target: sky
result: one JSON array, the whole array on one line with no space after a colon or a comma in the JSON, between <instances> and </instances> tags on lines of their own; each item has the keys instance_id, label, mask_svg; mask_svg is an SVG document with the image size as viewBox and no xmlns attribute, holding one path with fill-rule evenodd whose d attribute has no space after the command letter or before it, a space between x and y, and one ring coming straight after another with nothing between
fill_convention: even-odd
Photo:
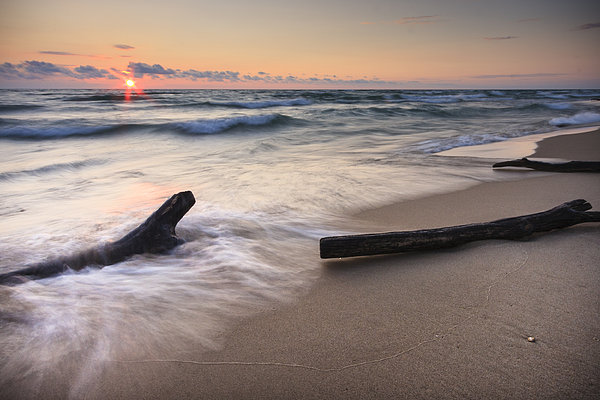
<instances>
[{"instance_id":1,"label":"sky","mask_svg":"<svg viewBox=\"0 0 600 400\"><path fill-rule=\"evenodd\" d=\"M0 0L0 88L124 88L128 78L139 88L330 88L334 89L509 88L600 88L600 1L596 0L264 0L120 0Z\"/></svg>"}]
</instances>

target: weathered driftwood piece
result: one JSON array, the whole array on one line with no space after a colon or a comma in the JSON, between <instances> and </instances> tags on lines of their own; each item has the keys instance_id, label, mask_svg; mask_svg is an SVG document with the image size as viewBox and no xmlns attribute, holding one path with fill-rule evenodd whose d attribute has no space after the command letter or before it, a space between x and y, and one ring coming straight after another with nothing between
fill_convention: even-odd
<instances>
[{"instance_id":1,"label":"weathered driftwood piece","mask_svg":"<svg viewBox=\"0 0 600 400\"><path fill-rule=\"evenodd\" d=\"M543 232L566 227L585 222L600 222L600 212L594 211L584 212L593 208L587 201L581 199L568 202L543 212L482 223L478 223L441 228L410 231L327 237L320 239L320 258L334 258L375 255L446 248L461 245L469 242L490 239L507 239L512 240L524 238L538 232Z\"/></svg>"},{"instance_id":2,"label":"weathered driftwood piece","mask_svg":"<svg viewBox=\"0 0 600 400\"><path fill-rule=\"evenodd\" d=\"M562 163L552 163L537 161L533 161L526 158L511 160L497 163L493 165L493 168L508 167L522 167L536 170L554 172L600 172L600 162L588 161L573 161Z\"/></svg>"},{"instance_id":3,"label":"weathered driftwood piece","mask_svg":"<svg viewBox=\"0 0 600 400\"><path fill-rule=\"evenodd\" d=\"M149 253L162 253L184 242L175 234L175 226L196 202L191 190L173 195L143 223L118 241L106 243L94 248L62 258L47 261L22 269L0 275L0 284L9 284L18 283L26 280L43 278L58 274L68 269L79 270L89 265L104 266L114 264L136 254Z\"/></svg>"}]
</instances>

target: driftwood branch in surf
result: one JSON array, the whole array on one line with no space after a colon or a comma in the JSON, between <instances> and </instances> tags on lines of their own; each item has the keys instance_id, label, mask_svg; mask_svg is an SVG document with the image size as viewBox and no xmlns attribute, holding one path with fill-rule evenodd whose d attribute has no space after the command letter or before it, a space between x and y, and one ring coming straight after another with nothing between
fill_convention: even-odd
<instances>
[{"instance_id":1,"label":"driftwood branch in surf","mask_svg":"<svg viewBox=\"0 0 600 400\"><path fill-rule=\"evenodd\" d=\"M571 161L563 163L552 163L530 160L527 158L523 158L519 159L494 163L493 168L510 167L520 167L543 171L554 172L600 172L600 162L592 161Z\"/></svg>"},{"instance_id":2,"label":"driftwood branch in surf","mask_svg":"<svg viewBox=\"0 0 600 400\"><path fill-rule=\"evenodd\" d=\"M89 265L102 266L110 265L124 260L132 255L146 253L162 253L182 243L182 239L178 238L175 232L176 225L195 203L195 199L191 191L186 191L175 194L169 199L139 226L118 241L106 243L94 248L90 249L68 256L43 262L29 267L0 275L0 284L11 284L20 283L30 279L37 279L49 277L63 272L68 269L79 270Z\"/></svg>"},{"instance_id":3,"label":"driftwood branch in surf","mask_svg":"<svg viewBox=\"0 0 600 400\"><path fill-rule=\"evenodd\" d=\"M543 212L498 220L490 222L423 230L369 234L325 237L320 240L320 255L322 259L388 254L454 247L470 242L491 239L502 239L515 240L524 238L538 232L545 232L587 222L600 222L600 212L594 211L589 211L592 207L587 201L581 199L568 202Z\"/></svg>"}]
</instances>

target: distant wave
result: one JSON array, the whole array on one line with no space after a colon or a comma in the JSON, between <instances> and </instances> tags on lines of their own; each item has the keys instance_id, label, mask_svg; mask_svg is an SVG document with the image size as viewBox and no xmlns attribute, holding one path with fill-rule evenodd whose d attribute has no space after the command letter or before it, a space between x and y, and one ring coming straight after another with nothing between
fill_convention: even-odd
<instances>
[{"instance_id":1,"label":"distant wave","mask_svg":"<svg viewBox=\"0 0 600 400\"><path fill-rule=\"evenodd\" d=\"M568 103L544 103L544 106L550 109L559 110L564 110L572 108L572 104Z\"/></svg>"},{"instance_id":2,"label":"distant wave","mask_svg":"<svg viewBox=\"0 0 600 400\"><path fill-rule=\"evenodd\" d=\"M556 126L566 126L571 125L584 124L595 123L600 122L600 114L592 112L584 112L582 113L578 113L571 117L564 117L554 118L549 121L550 124Z\"/></svg>"},{"instance_id":3,"label":"distant wave","mask_svg":"<svg viewBox=\"0 0 600 400\"><path fill-rule=\"evenodd\" d=\"M128 94L124 92L122 93L108 93L85 95L68 97L64 98L64 101L77 102L121 102L139 100L148 100L152 99L147 95L143 94L132 93Z\"/></svg>"},{"instance_id":4,"label":"distant wave","mask_svg":"<svg viewBox=\"0 0 600 400\"><path fill-rule=\"evenodd\" d=\"M241 126L265 126L281 120L289 118L278 114L269 114L265 115L243 116L228 117L211 119L201 119L193 121L177 123L172 124L176 129L186 133L195 134L213 134L223 132Z\"/></svg>"},{"instance_id":5,"label":"distant wave","mask_svg":"<svg viewBox=\"0 0 600 400\"><path fill-rule=\"evenodd\" d=\"M0 128L0 138L23 139L51 139L75 136L89 136L102 133L108 133L124 127L120 125L110 125L106 126L60 126L42 127L16 126Z\"/></svg>"},{"instance_id":6,"label":"distant wave","mask_svg":"<svg viewBox=\"0 0 600 400\"><path fill-rule=\"evenodd\" d=\"M539 96L547 98L558 99L568 99L569 97L570 96L564 93L559 93L542 91L538 91L537 94Z\"/></svg>"},{"instance_id":7,"label":"distant wave","mask_svg":"<svg viewBox=\"0 0 600 400\"><path fill-rule=\"evenodd\" d=\"M52 164L33 169L17 171L11 171L0 173L0 181L6 181L25 176L36 176L59 171L64 170L74 170L93 165L105 164L106 160L94 159L80 161L67 163Z\"/></svg>"},{"instance_id":8,"label":"distant wave","mask_svg":"<svg viewBox=\"0 0 600 400\"><path fill-rule=\"evenodd\" d=\"M0 112L5 111L21 111L35 109L45 107L41 105L25 104L3 104L5 105L0 105Z\"/></svg>"},{"instance_id":9,"label":"distant wave","mask_svg":"<svg viewBox=\"0 0 600 400\"><path fill-rule=\"evenodd\" d=\"M403 100L414 102L428 103L439 104L456 103L466 101L475 101L484 99L488 98L488 94L482 93L466 94L442 94L420 95L416 95L402 94L401 96Z\"/></svg>"},{"instance_id":10,"label":"distant wave","mask_svg":"<svg viewBox=\"0 0 600 400\"><path fill-rule=\"evenodd\" d=\"M313 102L307 99L303 98L294 98L296 99L280 100L256 101L251 101L239 102L235 101L231 102L218 102L212 101L207 104L209 104L217 106L232 107L238 108L255 109L278 107L303 106L313 104Z\"/></svg>"},{"instance_id":11,"label":"distant wave","mask_svg":"<svg viewBox=\"0 0 600 400\"><path fill-rule=\"evenodd\" d=\"M600 92L587 92L585 93L570 93L570 96L579 98L586 97L596 98L596 99L600 98Z\"/></svg>"},{"instance_id":12,"label":"distant wave","mask_svg":"<svg viewBox=\"0 0 600 400\"><path fill-rule=\"evenodd\" d=\"M213 134L222 132L242 126L264 126L292 119L289 117L278 114L267 114L248 116L244 115L209 119L201 119L190 121L154 124L121 124L98 126L51 126L47 127L15 126L0 128L0 138L17 139L56 139L81 136L90 137L94 136L126 132L138 128L143 128L162 132L172 130L190 134Z\"/></svg>"}]
</instances>

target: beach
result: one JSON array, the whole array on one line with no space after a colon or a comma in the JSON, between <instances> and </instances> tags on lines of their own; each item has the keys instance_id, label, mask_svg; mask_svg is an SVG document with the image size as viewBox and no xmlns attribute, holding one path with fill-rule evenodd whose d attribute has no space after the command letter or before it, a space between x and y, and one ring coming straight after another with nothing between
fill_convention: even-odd
<instances>
[{"instance_id":1,"label":"beach","mask_svg":"<svg viewBox=\"0 0 600 400\"><path fill-rule=\"evenodd\" d=\"M540 112L550 121L556 110L536 103L548 99L548 93L510 92L510 99L489 93L424 94L418 100L398 100L406 93L303 93L301 102L298 93L155 92L153 100L129 104L102 93L64 92L45 108L35 108L40 126L18 125L4 129L5 160L0 176L7 210L3 216L2 269L7 269L125 235L176 190L192 189L198 202L176 229L186 243L165 255L141 255L103 269L91 268L13 287L1 287L0 333L2 366L0 398L143 398L147 399L234 398L596 398L600 390L599 279L598 224L583 224L517 241L494 240L475 242L452 249L340 260L319 260L318 238L334 234L411 230L482 222L543 211L579 197L600 208L600 178L595 174L562 174L516 169L491 170L495 154L538 159L600 160L598 128L552 129L538 121ZM49 128L42 117L53 110L69 113L75 101L91 127L103 115L106 101L121 121L92 134L61 120ZM517 127L503 128L506 105L532 114ZM596 103L573 96L573 106L561 118L595 109ZM206 103L217 96L247 96L247 103ZM147 112L164 112L164 118L145 120ZM262 108L277 116L264 119ZM33 124L24 113L21 124Z\"/></svg>"},{"instance_id":2,"label":"beach","mask_svg":"<svg viewBox=\"0 0 600 400\"><path fill-rule=\"evenodd\" d=\"M599 230L597 224L584 224L518 241L493 240L473 243L452 249L389 256L322 261L323 275L307 294L290 303L266 308L253 317L241 321L231 330L223 333L221 348L212 352L186 349L152 358L110 361L83 394L82 398L259 398L263 399L336 398L596 398L600 390L600 338L599 334L600 274ZM355 215L356 221L364 221L365 227L404 230L480 222L541 211L575 198L585 198L597 209L600 202L600 178L595 174L559 174L518 171L497 171L524 176L510 181L485 183L461 191L392 204ZM589 149L589 141L597 142L600 132L546 138L539 146L541 156L555 158L574 158L581 147ZM65 396L65 377L70 373L68 368L52 372L53 379L43 387L48 399ZM600 160L600 153L586 153L586 158Z\"/></svg>"}]
</instances>

